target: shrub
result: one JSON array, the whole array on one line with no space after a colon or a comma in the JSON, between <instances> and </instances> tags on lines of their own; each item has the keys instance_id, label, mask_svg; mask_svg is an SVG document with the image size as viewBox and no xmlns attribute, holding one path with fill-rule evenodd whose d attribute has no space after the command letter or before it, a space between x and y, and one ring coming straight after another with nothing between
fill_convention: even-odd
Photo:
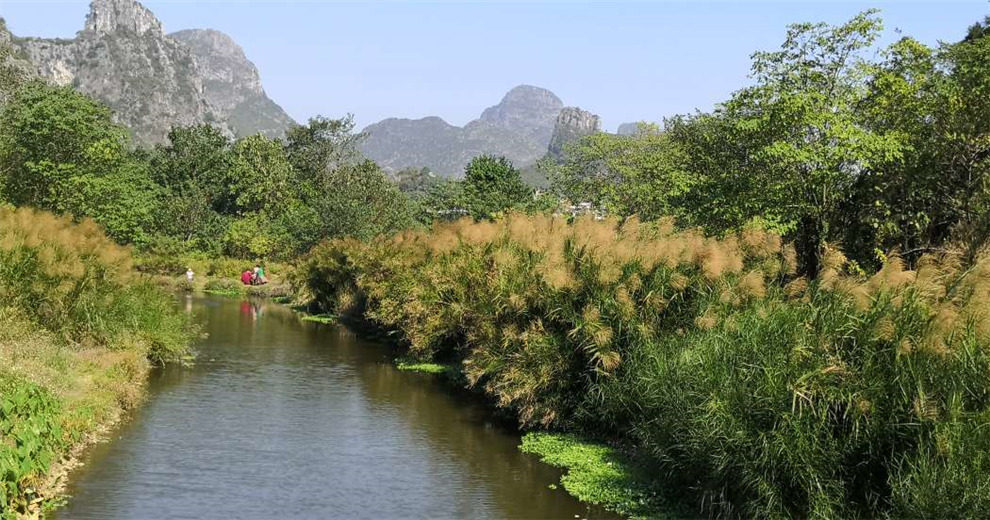
<instances>
[{"instance_id":1,"label":"shrub","mask_svg":"<svg viewBox=\"0 0 990 520\"><path fill-rule=\"evenodd\" d=\"M46 473L68 441L59 422L60 404L49 392L16 376L0 371L0 437L6 441L0 443L0 517L5 518L17 511L27 511L28 497L23 493L23 489L36 488L40 484L39 476Z\"/></svg>"},{"instance_id":2,"label":"shrub","mask_svg":"<svg viewBox=\"0 0 990 520\"><path fill-rule=\"evenodd\" d=\"M227 279L211 279L205 283L204 289L206 292L210 292L224 294L242 294L244 291L244 284L237 280Z\"/></svg>"}]
</instances>

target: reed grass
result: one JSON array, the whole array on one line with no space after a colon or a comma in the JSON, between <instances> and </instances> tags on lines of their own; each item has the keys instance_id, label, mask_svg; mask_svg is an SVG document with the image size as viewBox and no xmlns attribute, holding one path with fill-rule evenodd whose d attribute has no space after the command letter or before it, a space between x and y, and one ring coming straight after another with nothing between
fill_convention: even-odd
<instances>
[{"instance_id":1,"label":"reed grass","mask_svg":"<svg viewBox=\"0 0 990 520\"><path fill-rule=\"evenodd\" d=\"M414 360L458 364L468 384L517 417L523 428L554 428L614 438L645 452L658 469L654 488L677 496L698 513L722 517L979 517L990 494L987 424L990 413L990 309L990 257L966 263L960 255L946 253L921 259L916 270L907 270L895 254L875 275L863 276L836 250L829 251L819 280L796 277L794 248L776 235L754 228L715 239L694 230L676 230L670 222L575 220L513 214L494 222L458 221L373 241L337 240L318 245L300 265L294 283L326 312L358 314L399 333Z\"/></svg>"}]
</instances>

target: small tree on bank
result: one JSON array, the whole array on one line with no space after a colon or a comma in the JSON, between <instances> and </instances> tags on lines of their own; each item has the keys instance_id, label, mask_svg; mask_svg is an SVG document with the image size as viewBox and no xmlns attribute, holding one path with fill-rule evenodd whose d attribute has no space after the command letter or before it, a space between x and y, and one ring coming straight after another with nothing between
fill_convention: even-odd
<instances>
[{"instance_id":1,"label":"small tree on bank","mask_svg":"<svg viewBox=\"0 0 990 520\"><path fill-rule=\"evenodd\" d=\"M489 155L481 155L471 160L465 169L464 190L464 201L469 212L477 219L491 218L496 214L510 208L525 204L532 199L532 189L523 182L520 172L506 158Z\"/></svg>"}]
</instances>

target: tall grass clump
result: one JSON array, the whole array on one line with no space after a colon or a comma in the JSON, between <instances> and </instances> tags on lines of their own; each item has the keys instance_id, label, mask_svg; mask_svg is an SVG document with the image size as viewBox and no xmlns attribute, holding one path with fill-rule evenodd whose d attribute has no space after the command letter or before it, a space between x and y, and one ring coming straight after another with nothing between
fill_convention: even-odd
<instances>
[{"instance_id":1,"label":"tall grass clump","mask_svg":"<svg viewBox=\"0 0 990 520\"><path fill-rule=\"evenodd\" d=\"M639 453L657 478L656 488L677 496L696 512L721 517L977 517L990 505L990 434L986 434L990 412L990 257L967 263L954 253L925 257L911 271L894 255L876 275L862 276L837 250L828 253L821 276L812 281L796 276L794 249L775 235L755 228L713 239L693 230L677 230L668 222L565 220L547 216L510 215L497 222L460 221L368 242L337 240L320 245L301 263L297 281L324 311L357 314L399 332L413 358L459 365L469 385L483 392L526 427L564 430L619 440Z\"/></svg>"},{"instance_id":2,"label":"tall grass clump","mask_svg":"<svg viewBox=\"0 0 990 520\"><path fill-rule=\"evenodd\" d=\"M148 366L183 359L194 331L171 297L133 272L130 252L107 239L102 230L89 220L78 223L36 210L0 208L0 434L0 518L33 513L49 494L45 484L54 466L70 449L139 403Z\"/></svg>"},{"instance_id":3,"label":"tall grass clump","mask_svg":"<svg viewBox=\"0 0 990 520\"><path fill-rule=\"evenodd\" d=\"M515 410L524 425L556 426L599 421L603 418L581 406L592 382L615 375L629 349L705 320L699 308L726 298L733 301L754 297L764 290L765 280L785 276L791 269L787 251L776 237L756 232L723 240L704 237L696 231L675 232L669 222L646 226L633 219L622 223L581 219L572 224L550 216L511 215L501 221L476 223L465 220L438 226L430 232L409 231L391 238L367 243L350 240L333 241L317 247L299 269L308 290L323 310L337 313L358 312L381 324L402 331L412 355L427 360L458 360L471 384L494 396L500 405Z\"/></svg>"},{"instance_id":4,"label":"tall grass clump","mask_svg":"<svg viewBox=\"0 0 990 520\"><path fill-rule=\"evenodd\" d=\"M24 208L20 209L0 209L0 301L5 306L19 309L37 325L71 342L83 345L105 345L125 340L140 343L154 362L177 360L185 351L188 339L184 317L173 309L170 298L134 273L130 252L107 238L100 227L88 219L79 223L44 212Z\"/></svg>"}]
</instances>

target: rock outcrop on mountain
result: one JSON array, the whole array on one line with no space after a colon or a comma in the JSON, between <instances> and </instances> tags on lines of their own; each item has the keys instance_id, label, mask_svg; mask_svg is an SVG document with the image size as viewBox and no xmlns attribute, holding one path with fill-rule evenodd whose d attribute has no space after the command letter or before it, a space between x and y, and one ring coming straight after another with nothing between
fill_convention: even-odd
<instances>
[{"instance_id":1,"label":"rock outcrop on mountain","mask_svg":"<svg viewBox=\"0 0 990 520\"><path fill-rule=\"evenodd\" d=\"M177 38L165 34L162 24L149 10L135 0L93 0L83 29L72 39L14 38L14 45L26 55L41 76L59 85L71 85L105 103L113 110L118 121L132 130L137 141L146 144L162 142L172 126L211 123L230 135L246 135L261 129L270 135L281 134L292 121L265 96L253 65L243 56L243 52L229 38L218 33L202 36L196 33ZM235 84L247 78L249 85Z\"/></svg>"},{"instance_id":2,"label":"rock outcrop on mountain","mask_svg":"<svg viewBox=\"0 0 990 520\"><path fill-rule=\"evenodd\" d=\"M12 36L7 29L4 19L0 17L0 105L4 104L20 83L30 78L34 73L34 69L30 62L12 46Z\"/></svg>"},{"instance_id":3,"label":"rock outcrop on mountain","mask_svg":"<svg viewBox=\"0 0 990 520\"><path fill-rule=\"evenodd\" d=\"M548 155L557 159L561 157L565 145L581 138L601 131L599 116L576 107L564 107L557 117L551 140L548 149Z\"/></svg>"},{"instance_id":4,"label":"rock outcrop on mountain","mask_svg":"<svg viewBox=\"0 0 990 520\"><path fill-rule=\"evenodd\" d=\"M428 117L417 120L390 118L368 126L362 131L368 135L362 146L363 153L389 171L395 172L402 169L426 167L441 176L458 177L462 175L464 166L476 155L487 154L503 155L519 167L531 165L545 154L551 138L557 116L563 106L561 100L549 90L522 84L510 90L497 105L485 109L479 118L462 127L449 124L439 117Z\"/></svg>"},{"instance_id":5,"label":"rock outcrop on mountain","mask_svg":"<svg viewBox=\"0 0 990 520\"><path fill-rule=\"evenodd\" d=\"M228 35L212 29L192 29L170 33L170 37L183 43L188 47L198 65L206 99L238 137L260 133L270 137L281 137L295 122L284 110L267 96L262 86L259 73L254 64L247 59L242 48Z\"/></svg>"}]
</instances>

